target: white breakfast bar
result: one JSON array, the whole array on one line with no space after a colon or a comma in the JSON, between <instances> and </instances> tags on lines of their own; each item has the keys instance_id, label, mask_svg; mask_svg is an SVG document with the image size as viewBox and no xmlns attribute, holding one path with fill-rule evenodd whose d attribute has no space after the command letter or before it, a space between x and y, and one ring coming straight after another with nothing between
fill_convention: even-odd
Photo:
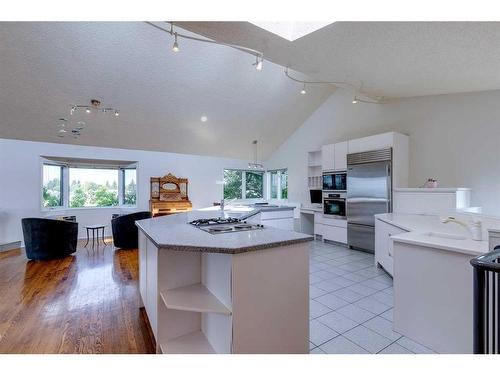
<instances>
[{"instance_id":1,"label":"white breakfast bar","mask_svg":"<svg viewBox=\"0 0 500 375\"><path fill-rule=\"evenodd\" d=\"M191 220L215 216L213 211L192 211L190 212L138 221L139 235L139 277L140 293L154 336L158 353L309 353L309 332L308 243L312 236L265 226L264 229L212 235L189 224Z\"/></svg>"}]
</instances>

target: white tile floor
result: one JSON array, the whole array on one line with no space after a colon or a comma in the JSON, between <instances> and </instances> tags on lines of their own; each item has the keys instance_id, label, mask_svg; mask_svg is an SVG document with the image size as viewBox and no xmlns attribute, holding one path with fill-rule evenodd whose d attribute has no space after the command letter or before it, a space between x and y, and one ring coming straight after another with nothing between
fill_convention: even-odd
<instances>
[{"instance_id":1,"label":"white tile floor","mask_svg":"<svg viewBox=\"0 0 500 375\"><path fill-rule=\"evenodd\" d=\"M393 295L392 278L381 269L374 266L374 255L319 241L313 241L310 246L310 353L315 354L342 354L373 353L390 354L433 353L433 351L392 330Z\"/></svg>"}]
</instances>

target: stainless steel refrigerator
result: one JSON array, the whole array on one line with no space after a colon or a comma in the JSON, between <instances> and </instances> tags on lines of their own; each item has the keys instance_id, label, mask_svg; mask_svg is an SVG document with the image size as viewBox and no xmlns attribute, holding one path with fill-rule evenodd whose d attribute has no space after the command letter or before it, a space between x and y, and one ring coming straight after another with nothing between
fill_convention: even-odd
<instances>
[{"instance_id":1,"label":"stainless steel refrigerator","mask_svg":"<svg viewBox=\"0 0 500 375\"><path fill-rule=\"evenodd\" d=\"M387 149L357 153L347 155L347 197L346 201L347 229L347 237L349 247L374 252L375 246L375 214L392 212L392 148Z\"/></svg>"}]
</instances>

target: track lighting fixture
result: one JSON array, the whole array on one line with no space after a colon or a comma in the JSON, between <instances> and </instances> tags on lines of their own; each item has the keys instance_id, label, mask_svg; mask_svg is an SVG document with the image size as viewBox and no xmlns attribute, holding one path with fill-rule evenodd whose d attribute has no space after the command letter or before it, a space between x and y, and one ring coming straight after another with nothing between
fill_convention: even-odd
<instances>
[{"instance_id":1,"label":"track lighting fixture","mask_svg":"<svg viewBox=\"0 0 500 375\"><path fill-rule=\"evenodd\" d=\"M258 71L262 70L264 58L262 52L246 47L228 43L220 42L215 40L197 37L191 35L183 34L174 31L174 27L173 22L165 22L170 25L169 29L163 27L156 24L152 22L144 22L147 24L157 29L167 33L174 37L174 42L172 46L172 52L179 52L180 50L178 42L178 39L181 38L192 40L200 42L209 43L233 48L238 50L252 55L256 57L256 62L252 64Z\"/></svg>"},{"instance_id":2,"label":"track lighting fixture","mask_svg":"<svg viewBox=\"0 0 500 375\"><path fill-rule=\"evenodd\" d=\"M106 114L107 113L114 113L115 117L119 115L119 111L117 109L109 107L105 108L101 108L101 103L99 100L95 99L91 99L90 104L88 105L71 105L70 114L70 115L74 115L77 111L82 110L89 114L93 111L97 113L101 112L102 113Z\"/></svg>"},{"instance_id":3,"label":"track lighting fixture","mask_svg":"<svg viewBox=\"0 0 500 375\"><path fill-rule=\"evenodd\" d=\"M284 70L285 76L295 82L301 83L304 85L301 91L300 90L301 94L306 94L305 85L316 85L314 84L323 85L331 85L336 87L354 91L355 95L352 101L353 104L360 103L358 102L373 104L382 104L384 99L383 97L373 97L363 93L360 88L348 82L328 81L307 81L299 79L294 77L289 74L289 69L287 66Z\"/></svg>"},{"instance_id":4,"label":"track lighting fixture","mask_svg":"<svg viewBox=\"0 0 500 375\"><path fill-rule=\"evenodd\" d=\"M263 65L263 61L262 58L259 58L259 55L256 55L256 61L253 65L255 66L255 69L259 71L262 70Z\"/></svg>"},{"instance_id":5,"label":"track lighting fixture","mask_svg":"<svg viewBox=\"0 0 500 375\"><path fill-rule=\"evenodd\" d=\"M172 51L174 52L178 52L180 51L178 43L178 34L176 33L174 33L174 42L172 47Z\"/></svg>"},{"instance_id":6,"label":"track lighting fixture","mask_svg":"<svg viewBox=\"0 0 500 375\"><path fill-rule=\"evenodd\" d=\"M81 110L88 114L93 112L97 114L100 113L106 114L113 113L115 117L119 116L119 110L111 107L101 108L101 104L100 100L95 99L91 99L90 104L86 105L76 105L72 104L70 107L70 115L72 116L77 114L77 112ZM57 133L58 137L65 137L67 133L76 139L81 135L81 131L85 128L87 122L83 121L78 121L75 125L71 125L67 118L59 118L58 123L59 129ZM72 131L68 132L67 127Z\"/></svg>"}]
</instances>

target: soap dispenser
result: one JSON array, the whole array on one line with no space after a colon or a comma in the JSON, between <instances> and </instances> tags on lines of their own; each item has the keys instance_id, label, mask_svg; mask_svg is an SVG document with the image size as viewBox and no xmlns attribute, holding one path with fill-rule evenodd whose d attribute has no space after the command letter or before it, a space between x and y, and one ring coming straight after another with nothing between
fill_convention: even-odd
<instances>
[{"instance_id":1,"label":"soap dispenser","mask_svg":"<svg viewBox=\"0 0 500 375\"><path fill-rule=\"evenodd\" d=\"M473 240L480 241L482 240L482 222L478 219L472 219L469 226Z\"/></svg>"}]
</instances>

